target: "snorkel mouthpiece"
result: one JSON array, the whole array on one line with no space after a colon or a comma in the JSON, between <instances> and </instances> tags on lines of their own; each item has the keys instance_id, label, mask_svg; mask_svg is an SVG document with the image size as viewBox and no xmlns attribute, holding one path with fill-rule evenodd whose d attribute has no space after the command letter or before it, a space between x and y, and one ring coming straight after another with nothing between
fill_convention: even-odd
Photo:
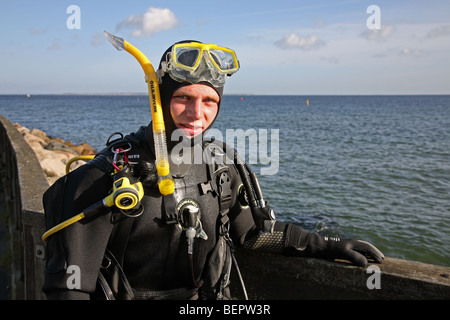
<instances>
[{"instance_id":1,"label":"snorkel mouthpiece","mask_svg":"<svg viewBox=\"0 0 450 320\"><path fill-rule=\"evenodd\" d=\"M125 50L124 41L124 39L113 35L109 33L106 31L104 31L104 34L107 40L119 51Z\"/></svg>"},{"instance_id":2,"label":"snorkel mouthpiece","mask_svg":"<svg viewBox=\"0 0 450 320\"><path fill-rule=\"evenodd\" d=\"M158 186L161 194L166 195L172 194L174 191L174 182L170 174L170 170L168 156L165 130L158 80L156 73L151 63L145 55L135 47L125 40L121 38L104 31L105 36L110 43L119 51L124 50L133 55L140 64L145 74L145 80L148 84L148 88L151 111L156 158L156 164L158 176Z\"/></svg>"}]
</instances>

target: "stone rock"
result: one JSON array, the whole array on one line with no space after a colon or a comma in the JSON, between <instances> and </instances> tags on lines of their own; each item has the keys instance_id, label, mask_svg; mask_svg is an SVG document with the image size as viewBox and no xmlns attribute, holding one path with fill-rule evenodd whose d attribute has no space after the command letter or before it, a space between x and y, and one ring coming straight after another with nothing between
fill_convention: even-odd
<instances>
[{"instance_id":1,"label":"stone rock","mask_svg":"<svg viewBox=\"0 0 450 320\"><path fill-rule=\"evenodd\" d=\"M23 135L25 140L30 146L35 153L46 176L49 183L52 184L58 179L66 174L66 165L70 159L80 155L92 155L96 154L96 150L86 143L83 143L79 145L74 145L69 141L68 143L62 139L48 137L44 131L37 129L33 129L31 130L16 123L15 126L18 131ZM72 171L86 163L87 161L79 160L72 163L70 169Z\"/></svg>"},{"instance_id":2,"label":"stone rock","mask_svg":"<svg viewBox=\"0 0 450 320\"><path fill-rule=\"evenodd\" d=\"M28 134L30 133L30 129L27 128L20 125L21 124L15 123L14 125L18 132L22 134L23 135Z\"/></svg>"},{"instance_id":3,"label":"stone rock","mask_svg":"<svg viewBox=\"0 0 450 320\"><path fill-rule=\"evenodd\" d=\"M33 145L30 145L35 153L37 157L40 162L45 159L50 158L55 158L55 153L51 151L47 150L43 148L42 149L34 148Z\"/></svg>"},{"instance_id":4,"label":"stone rock","mask_svg":"<svg viewBox=\"0 0 450 320\"><path fill-rule=\"evenodd\" d=\"M49 140L49 139L44 131L37 129L34 128L30 130L30 134L31 134L41 139L46 142Z\"/></svg>"},{"instance_id":5,"label":"stone rock","mask_svg":"<svg viewBox=\"0 0 450 320\"><path fill-rule=\"evenodd\" d=\"M24 136L24 138L31 147L32 145L32 148L43 148L46 146L46 142L42 139L40 137L27 133Z\"/></svg>"},{"instance_id":6,"label":"stone rock","mask_svg":"<svg viewBox=\"0 0 450 320\"><path fill-rule=\"evenodd\" d=\"M75 151L80 155L91 155L96 154L96 150L93 147L86 143L83 143L79 145L73 145L71 148Z\"/></svg>"},{"instance_id":7,"label":"stone rock","mask_svg":"<svg viewBox=\"0 0 450 320\"><path fill-rule=\"evenodd\" d=\"M53 138L50 138L49 142L51 141L55 141L59 142L63 144L67 144L66 143L63 139L59 138L51 137Z\"/></svg>"},{"instance_id":8,"label":"stone rock","mask_svg":"<svg viewBox=\"0 0 450 320\"><path fill-rule=\"evenodd\" d=\"M65 164L59 159L51 159L47 158L40 161L40 163L42 168L45 173L48 177L60 177L64 175L65 175Z\"/></svg>"},{"instance_id":9,"label":"stone rock","mask_svg":"<svg viewBox=\"0 0 450 320\"><path fill-rule=\"evenodd\" d=\"M46 150L57 151L61 151L69 153L72 153L73 155L77 155L80 154L75 151L75 150L68 146L60 142L56 141L51 141L44 147Z\"/></svg>"}]
</instances>

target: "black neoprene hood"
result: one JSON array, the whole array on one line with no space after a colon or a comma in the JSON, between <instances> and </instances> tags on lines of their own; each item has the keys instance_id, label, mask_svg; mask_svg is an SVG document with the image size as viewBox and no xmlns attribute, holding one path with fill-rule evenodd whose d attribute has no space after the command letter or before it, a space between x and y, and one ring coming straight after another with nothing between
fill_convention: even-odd
<instances>
[{"instance_id":1,"label":"black neoprene hood","mask_svg":"<svg viewBox=\"0 0 450 320\"><path fill-rule=\"evenodd\" d=\"M159 87L161 96L161 101L162 107L166 130L166 134L169 141L172 133L177 128L171 116L170 111L170 103L174 92L181 87L193 84L192 83L184 82L180 82L173 80L167 72L160 79ZM202 81L201 84L207 85L214 89L218 94L220 99L218 105L218 112L220 111L220 107L222 99L224 87L215 87L209 82ZM165 51L160 60L159 69L161 69L161 63L166 61L168 54L172 49L173 45ZM184 40L174 44L195 42L202 43L195 40ZM204 134L209 128L208 128L202 133ZM211 127L215 120L215 118L211 125Z\"/></svg>"}]
</instances>

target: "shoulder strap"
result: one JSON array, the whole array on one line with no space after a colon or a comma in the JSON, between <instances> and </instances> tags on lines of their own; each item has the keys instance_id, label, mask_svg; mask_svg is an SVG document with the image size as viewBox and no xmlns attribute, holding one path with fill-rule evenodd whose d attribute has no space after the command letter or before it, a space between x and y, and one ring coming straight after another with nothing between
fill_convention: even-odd
<instances>
[{"instance_id":1,"label":"shoulder strap","mask_svg":"<svg viewBox=\"0 0 450 320\"><path fill-rule=\"evenodd\" d=\"M214 141L204 141L203 143L206 150L205 154L208 167L209 182L200 184L200 189L202 194L206 194L208 192L216 193L219 199L220 222L221 233L225 235L228 231L228 224L229 220L228 215L232 200L231 179L230 180L229 167L225 159L225 153L222 147ZM215 161L220 157L221 157L221 161Z\"/></svg>"}]
</instances>

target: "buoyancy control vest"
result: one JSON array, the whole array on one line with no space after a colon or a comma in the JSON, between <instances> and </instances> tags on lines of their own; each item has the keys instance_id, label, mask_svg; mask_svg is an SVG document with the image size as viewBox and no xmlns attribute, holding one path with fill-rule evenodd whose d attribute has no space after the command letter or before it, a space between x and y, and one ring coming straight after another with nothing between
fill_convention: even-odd
<instances>
[{"instance_id":1,"label":"buoyancy control vest","mask_svg":"<svg viewBox=\"0 0 450 320\"><path fill-rule=\"evenodd\" d=\"M191 260L190 271L193 275L194 286L164 290L141 290L133 285L139 277L126 275L122 267L127 267L127 255L134 255L139 253L129 249L134 246L131 238L139 233L139 217L134 218L124 217L119 214L113 214L117 221L114 226L98 278L98 286L93 298L120 299L135 299L148 298L167 299L190 298L196 295L203 299L226 299L230 297L228 287L233 260L237 268L237 263L233 255L234 250L232 241L229 234L230 225L229 210L234 196L242 207L248 206L245 195L240 184L238 192L232 190L232 175L231 170L236 170L231 163L221 142L212 140L205 140L201 147L203 159L207 165L206 178L201 182L195 181L194 185L188 180L192 178L192 166L170 166L176 171L173 175L177 192L171 195L163 196L160 211L159 223L167 225L176 225L183 230L183 215L179 214L183 206L193 203L203 209L198 198L205 198L210 199L205 203L209 208L213 207L211 201L215 202L218 211L214 225L218 230L209 229L205 233L215 242L209 249L207 262L201 276L195 276L195 269ZM107 147L89 164L96 166L105 172L112 172L117 150L127 150L121 160L131 164L133 175L138 176L147 190L155 187L157 178L154 165L154 155L151 147L151 136L145 126L141 127L136 133L114 140L108 139ZM167 249L170 251L179 246L178 242L174 241L175 245ZM201 237L202 230L197 229L196 237ZM198 188L198 193L192 192L194 188Z\"/></svg>"}]
</instances>

